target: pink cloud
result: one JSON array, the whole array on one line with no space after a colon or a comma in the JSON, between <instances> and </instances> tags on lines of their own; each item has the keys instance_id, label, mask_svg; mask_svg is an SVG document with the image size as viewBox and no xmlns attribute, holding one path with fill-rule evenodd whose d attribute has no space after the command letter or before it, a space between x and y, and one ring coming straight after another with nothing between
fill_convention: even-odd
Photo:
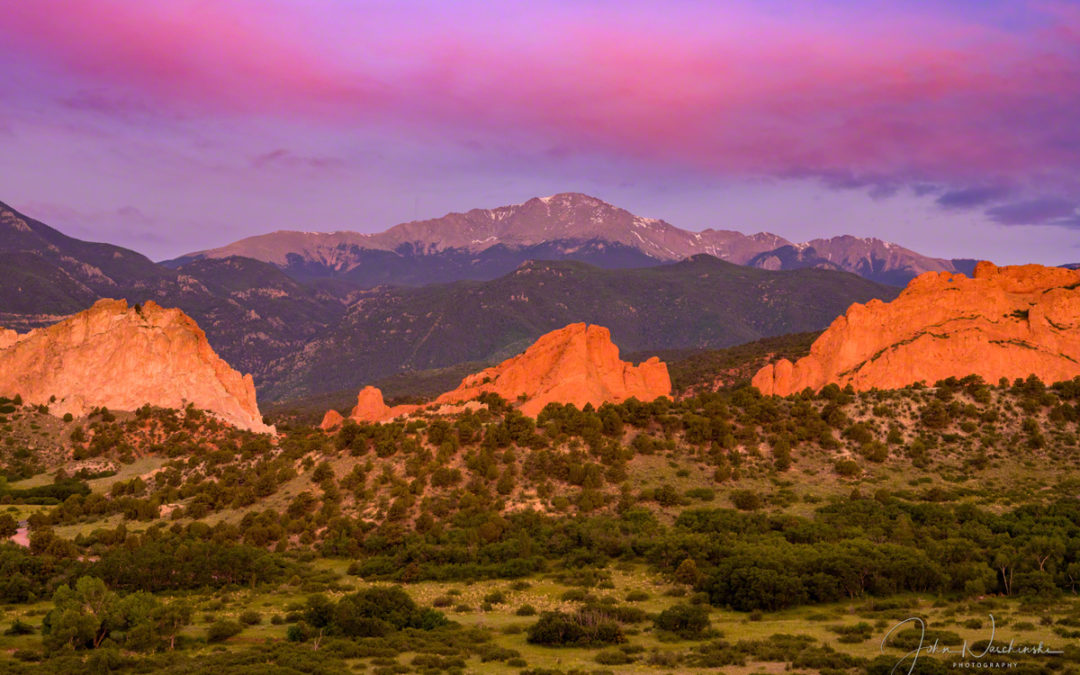
<instances>
[{"instance_id":1,"label":"pink cloud","mask_svg":"<svg viewBox=\"0 0 1080 675\"><path fill-rule=\"evenodd\" d=\"M2 0L0 6L4 18L0 30L6 41L91 81L124 87L162 103L206 105L225 112L291 112L326 103L378 104L378 85L343 70L312 51L309 46L289 43L286 30L256 23L263 10L258 2L247 6L208 2L146 3L105 0L88 1L48 0L30 3Z\"/></svg>"},{"instance_id":2,"label":"pink cloud","mask_svg":"<svg viewBox=\"0 0 1080 675\"><path fill-rule=\"evenodd\" d=\"M1022 30L1008 30L947 15L785 21L746 8L652 23L628 6L619 12L556 9L552 20L500 31L482 12L465 10L456 25L410 25L407 14L366 16L339 10L350 27L319 43L316 17L296 7L274 15L261 3L0 1L0 36L23 52L59 65L78 79L121 90L118 100L212 115L277 115L345 126L375 122L402 125L437 138L483 134L531 146L536 143L726 174L850 176L853 182L924 181L959 184L1041 181L1080 185L1080 12L1068 5L1044 4L1029 11L1040 20ZM82 98L84 106L110 99Z\"/></svg>"}]
</instances>

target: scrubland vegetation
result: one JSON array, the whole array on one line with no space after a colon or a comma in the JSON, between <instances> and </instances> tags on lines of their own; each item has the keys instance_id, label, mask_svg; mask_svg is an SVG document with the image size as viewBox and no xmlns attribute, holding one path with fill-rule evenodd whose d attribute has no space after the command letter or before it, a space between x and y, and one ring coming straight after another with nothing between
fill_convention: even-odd
<instances>
[{"instance_id":1,"label":"scrubland vegetation","mask_svg":"<svg viewBox=\"0 0 1080 675\"><path fill-rule=\"evenodd\" d=\"M1044 644L1064 654L1011 655L1012 672L1074 672L1080 660L1080 501L1080 380L1047 386L1038 380L993 383L967 378L900 390L857 393L835 387L776 400L743 385L689 398L578 409L552 404L534 421L492 395L479 412L374 425L347 424L334 434L281 422L277 439L234 430L195 410L94 411L88 418L62 420L18 401L0 400L0 533L29 544L0 543L0 670L7 672L431 673L438 672L723 672L886 673L919 642L911 627L885 634L910 616L928 620L927 644L983 646L995 627L995 643ZM945 672L955 657L921 654L915 672Z\"/></svg>"}]
</instances>

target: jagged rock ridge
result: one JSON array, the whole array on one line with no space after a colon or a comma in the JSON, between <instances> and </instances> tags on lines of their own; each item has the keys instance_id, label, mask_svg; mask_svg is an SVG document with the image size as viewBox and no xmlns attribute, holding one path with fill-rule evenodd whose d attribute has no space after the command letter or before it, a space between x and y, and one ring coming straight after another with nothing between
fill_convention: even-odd
<instances>
[{"instance_id":1,"label":"jagged rock ridge","mask_svg":"<svg viewBox=\"0 0 1080 675\"><path fill-rule=\"evenodd\" d=\"M241 375L215 354L196 322L178 309L165 309L153 302L129 307L125 300L103 299L86 310L52 325L17 336L13 331L0 331L0 394L8 396L19 394L27 403L48 405L54 414L84 415L96 406L119 410L134 410L146 404L180 409L190 403L237 427L259 432L268 432L257 407L254 384L250 375Z\"/></svg>"},{"instance_id":2,"label":"jagged rock ridge","mask_svg":"<svg viewBox=\"0 0 1080 675\"><path fill-rule=\"evenodd\" d=\"M977 263L971 279L962 274L928 272L913 280L894 302L885 303L878 300L853 305L813 343L810 354L793 364L785 359L762 368L752 381L765 394L787 395L808 388L818 390L828 384L851 385L857 390L898 388L921 381L932 383L949 377L976 374L991 382L1035 375L1050 383L1080 376L1080 271L1034 265L998 267L988 262Z\"/></svg>"}]
</instances>

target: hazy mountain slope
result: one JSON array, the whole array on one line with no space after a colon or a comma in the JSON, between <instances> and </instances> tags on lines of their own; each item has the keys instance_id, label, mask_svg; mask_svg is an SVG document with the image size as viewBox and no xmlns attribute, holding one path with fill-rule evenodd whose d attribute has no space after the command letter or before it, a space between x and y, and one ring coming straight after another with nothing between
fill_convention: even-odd
<instances>
[{"instance_id":1,"label":"hazy mountain slope","mask_svg":"<svg viewBox=\"0 0 1080 675\"><path fill-rule=\"evenodd\" d=\"M194 262L180 269L181 279L191 279L200 286L200 292L185 294L177 299L177 305L196 318L222 356L235 368L254 374L257 386L263 384L267 364L298 349L338 321L346 309L335 295L307 287L297 282L272 265L245 258L229 258Z\"/></svg>"},{"instance_id":2,"label":"hazy mountain slope","mask_svg":"<svg viewBox=\"0 0 1080 675\"><path fill-rule=\"evenodd\" d=\"M732 264L704 255L679 263L642 269L606 270L575 262L529 262L511 274L489 282L461 282L417 288L376 289L365 293L349 310L338 326L300 352L275 363L267 374L268 385L262 392L269 401L358 386L405 371L439 368L467 361L496 361L518 353L543 333L580 320L609 327L615 342L625 351L683 348L719 348L783 333L822 329L851 304L877 297L891 300L898 290L842 272L811 269L777 273Z\"/></svg>"},{"instance_id":3,"label":"hazy mountain slope","mask_svg":"<svg viewBox=\"0 0 1080 675\"><path fill-rule=\"evenodd\" d=\"M153 298L175 283L175 273L162 268L138 253L116 246L81 241L67 236L0 203L0 319L6 327L23 329L53 322L57 317L85 309L100 297L122 297L129 293L139 293Z\"/></svg>"},{"instance_id":4,"label":"hazy mountain slope","mask_svg":"<svg viewBox=\"0 0 1080 675\"><path fill-rule=\"evenodd\" d=\"M61 317L84 310L103 297L124 299L133 304L153 300L166 307L178 307L197 321L215 350L236 369L254 374L258 383L265 365L293 350L340 318L345 306L327 289L312 290L299 284L276 267L255 260L237 259L204 261L173 270L159 266L138 253L112 245L91 243L73 239L0 203L0 327L23 331L57 322Z\"/></svg>"},{"instance_id":5,"label":"hazy mountain slope","mask_svg":"<svg viewBox=\"0 0 1080 675\"><path fill-rule=\"evenodd\" d=\"M447 249L434 254L420 253L410 244L403 244L394 251L359 249L354 251L355 266L339 274L319 264L306 261L295 254L290 254L291 264L283 268L290 276L305 282L326 278L343 279L367 288L379 285L396 285L417 286L433 283L443 283L465 279L488 280L509 273L527 260L575 260L613 269L656 265L664 262L623 244L594 240L558 240L519 248L499 244L475 253L462 249Z\"/></svg>"}]
</instances>

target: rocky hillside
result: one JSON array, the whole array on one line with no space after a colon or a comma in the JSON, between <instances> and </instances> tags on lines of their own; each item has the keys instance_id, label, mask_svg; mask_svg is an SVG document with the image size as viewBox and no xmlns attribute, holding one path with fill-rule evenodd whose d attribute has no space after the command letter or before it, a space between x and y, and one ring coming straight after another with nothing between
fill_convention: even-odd
<instances>
[{"instance_id":1,"label":"rocky hillside","mask_svg":"<svg viewBox=\"0 0 1080 675\"><path fill-rule=\"evenodd\" d=\"M853 305L814 342L809 355L793 363L783 359L760 370L752 381L763 393L785 395L809 388L817 391L827 384L851 385L857 390L897 388L920 381L931 383L947 378L975 374L990 382L1034 375L1046 381L1068 380L1080 375L1080 271L1031 265L998 268L989 262L979 262L971 278L947 273L928 273L911 282L895 301L887 303L877 300Z\"/></svg>"},{"instance_id":2,"label":"rocky hillside","mask_svg":"<svg viewBox=\"0 0 1080 675\"><path fill-rule=\"evenodd\" d=\"M28 403L46 406L56 415L84 416L97 407L131 411L146 405L181 409L191 404L234 426L260 432L269 431L258 410L253 379L234 370L214 352L196 323L178 309L164 309L152 302L130 307L124 300L100 300L92 308L52 325L20 336L9 330L0 334L0 395L11 397L18 395Z\"/></svg>"},{"instance_id":3,"label":"rocky hillside","mask_svg":"<svg viewBox=\"0 0 1080 675\"><path fill-rule=\"evenodd\" d=\"M181 281L175 273L160 267L138 253L116 246L86 242L69 237L0 203L0 325L22 329L49 324L66 315L85 309L102 297L126 297L130 292L143 295L145 299L180 291Z\"/></svg>"}]
</instances>

